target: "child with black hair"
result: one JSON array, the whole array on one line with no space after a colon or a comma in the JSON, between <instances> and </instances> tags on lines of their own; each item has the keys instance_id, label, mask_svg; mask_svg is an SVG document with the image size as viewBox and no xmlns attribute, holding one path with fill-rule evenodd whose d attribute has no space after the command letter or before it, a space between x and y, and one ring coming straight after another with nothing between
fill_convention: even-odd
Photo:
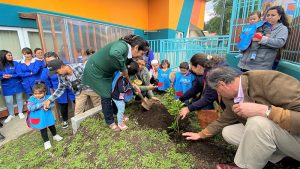
<instances>
[{"instance_id":1,"label":"child with black hair","mask_svg":"<svg viewBox=\"0 0 300 169\"><path fill-rule=\"evenodd\" d=\"M244 54L246 50L252 51L251 52L250 60L254 61L256 58L257 52L261 45L257 42L256 41L252 41L252 38L255 37L261 39L263 35L264 36L270 36L271 32L271 25L265 21L262 21L261 18L261 12L259 11L255 11L251 13L250 14L248 20L249 24L244 27L242 32L240 36L240 40L237 46L240 51L241 51L239 55L236 56L236 58L244 57L243 56L243 52Z\"/></svg>"},{"instance_id":2,"label":"child with black hair","mask_svg":"<svg viewBox=\"0 0 300 169\"><path fill-rule=\"evenodd\" d=\"M125 106L125 102L129 100L132 97L133 93L133 88L130 84L126 77L124 77L122 73L119 70L116 74L112 84L112 99L114 102L118 110L117 114L118 126L121 130L125 130L128 128L126 124L125 123L128 119L128 118L124 116ZM139 66L136 61L132 61L129 65L127 65L128 74L129 76L133 76L138 72Z\"/></svg>"},{"instance_id":3,"label":"child with black hair","mask_svg":"<svg viewBox=\"0 0 300 169\"><path fill-rule=\"evenodd\" d=\"M33 87L33 94L28 100L27 108L29 112L27 119L27 123L30 128L36 129L40 130L42 138L43 138L44 142L44 146L45 150L51 148L51 144L48 136L47 129L48 127L53 136L53 139L57 141L61 141L63 138L56 133L55 122L55 120L51 110L54 106L54 103L50 104L50 105L47 110L43 108L43 104L49 97L49 95L46 95L47 89L46 84L42 81L37 81Z\"/></svg>"},{"instance_id":4,"label":"child with black hair","mask_svg":"<svg viewBox=\"0 0 300 169\"><path fill-rule=\"evenodd\" d=\"M170 76L171 73L170 64L168 60L162 60L160 66L158 70L158 90L160 93L164 93L166 89L170 88L171 85Z\"/></svg>"},{"instance_id":5,"label":"child with black hair","mask_svg":"<svg viewBox=\"0 0 300 169\"><path fill-rule=\"evenodd\" d=\"M36 59L42 61L44 61L44 53L42 49L40 48L35 48L34 50L34 54Z\"/></svg>"},{"instance_id":6,"label":"child with black hair","mask_svg":"<svg viewBox=\"0 0 300 169\"><path fill-rule=\"evenodd\" d=\"M173 81L173 86L175 89L175 98L178 99L179 99L179 97L183 96L184 93L192 87L192 83L196 76L189 71L189 66L188 62L181 62L179 68L180 71L178 73L177 71Z\"/></svg>"}]
</instances>

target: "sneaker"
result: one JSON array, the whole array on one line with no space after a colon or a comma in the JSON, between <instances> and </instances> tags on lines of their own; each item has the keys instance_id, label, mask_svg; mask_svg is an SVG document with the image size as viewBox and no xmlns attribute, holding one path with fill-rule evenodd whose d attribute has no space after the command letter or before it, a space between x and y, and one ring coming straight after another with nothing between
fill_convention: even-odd
<instances>
[{"instance_id":1,"label":"sneaker","mask_svg":"<svg viewBox=\"0 0 300 169\"><path fill-rule=\"evenodd\" d=\"M51 143L52 142L48 141L44 143L44 146L45 150L49 149L53 146L51 146Z\"/></svg>"},{"instance_id":2,"label":"sneaker","mask_svg":"<svg viewBox=\"0 0 300 169\"><path fill-rule=\"evenodd\" d=\"M118 127L119 126L114 123L110 124L109 126L112 130L116 132L120 131L122 130Z\"/></svg>"},{"instance_id":3,"label":"sneaker","mask_svg":"<svg viewBox=\"0 0 300 169\"><path fill-rule=\"evenodd\" d=\"M67 121L63 121L62 126L63 129L68 128L68 122Z\"/></svg>"},{"instance_id":4,"label":"sneaker","mask_svg":"<svg viewBox=\"0 0 300 169\"><path fill-rule=\"evenodd\" d=\"M7 123L13 119L15 117L13 115L9 115L4 122L5 123Z\"/></svg>"},{"instance_id":5,"label":"sneaker","mask_svg":"<svg viewBox=\"0 0 300 169\"><path fill-rule=\"evenodd\" d=\"M125 122L129 120L130 119L126 116L123 116L123 122Z\"/></svg>"},{"instance_id":6,"label":"sneaker","mask_svg":"<svg viewBox=\"0 0 300 169\"><path fill-rule=\"evenodd\" d=\"M61 141L63 138L57 134L54 136L53 135L53 139L56 141Z\"/></svg>"},{"instance_id":7,"label":"sneaker","mask_svg":"<svg viewBox=\"0 0 300 169\"><path fill-rule=\"evenodd\" d=\"M123 131L129 128L128 127L124 122L118 125L118 127Z\"/></svg>"},{"instance_id":8,"label":"sneaker","mask_svg":"<svg viewBox=\"0 0 300 169\"><path fill-rule=\"evenodd\" d=\"M252 54L250 58L251 60L255 60L256 58L256 54Z\"/></svg>"},{"instance_id":9,"label":"sneaker","mask_svg":"<svg viewBox=\"0 0 300 169\"><path fill-rule=\"evenodd\" d=\"M243 57L243 54L239 53L241 54L236 55L235 58L239 58Z\"/></svg>"},{"instance_id":10,"label":"sneaker","mask_svg":"<svg viewBox=\"0 0 300 169\"><path fill-rule=\"evenodd\" d=\"M20 119L26 118L25 117L23 113L19 113L18 115Z\"/></svg>"}]
</instances>

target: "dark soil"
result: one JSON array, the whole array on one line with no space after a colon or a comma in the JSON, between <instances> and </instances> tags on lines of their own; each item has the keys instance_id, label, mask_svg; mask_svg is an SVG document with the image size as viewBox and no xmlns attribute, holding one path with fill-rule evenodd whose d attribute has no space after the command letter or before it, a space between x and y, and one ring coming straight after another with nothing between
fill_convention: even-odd
<instances>
[{"instance_id":1,"label":"dark soil","mask_svg":"<svg viewBox=\"0 0 300 169\"><path fill-rule=\"evenodd\" d=\"M227 143L219 136L200 141L188 141L180 135L184 132L189 131L197 132L197 130L191 127L187 118L183 121L179 120L179 131L175 131L168 128L176 118L170 115L162 104L155 102L149 111L147 111L140 106L135 110L134 115L138 122L140 126L156 129L160 131L165 130L169 133L170 139L179 144L183 144L186 146L179 147L178 151L183 153L188 152L194 156L196 160L195 168L215 168L216 163L233 163L236 147L231 146ZM271 169L288 168L290 169L299 167L300 163L292 159L288 158L284 158L283 160L275 165L275 164L268 163L264 169Z\"/></svg>"},{"instance_id":2,"label":"dark soil","mask_svg":"<svg viewBox=\"0 0 300 169\"><path fill-rule=\"evenodd\" d=\"M174 119L174 117L169 114L166 109L163 105L158 103L154 103L149 111L147 111L141 107L138 109L133 113L136 118L139 125L155 129L162 130L166 130L172 123Z\"/></svg>"}]
</instances>

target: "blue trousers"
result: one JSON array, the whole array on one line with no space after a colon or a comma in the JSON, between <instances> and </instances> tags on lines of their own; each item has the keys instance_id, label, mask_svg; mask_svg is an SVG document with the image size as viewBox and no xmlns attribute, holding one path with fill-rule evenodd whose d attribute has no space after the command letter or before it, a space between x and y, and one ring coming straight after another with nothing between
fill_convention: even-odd
<instances>
[{"instance_id":1,"label":"blue trousers","mask_svg":"<svg viewBox=\"0 0 300 169\"><path fill-rule=\"evenodd\" d=\"M13 99L13 95L9 95L11 96L4 96L6 104L9 114L10 115L14 115L14 108ZM17 93L16 96L17 105L18 109L18 113L22 113L23 111L23 106L24 102L23 100L23 96L22 91L21 93Z\"/></svg>"},{"instance_id":2,"label":"blue trousers","mask_svg":"<svg viewBox=\"0 0 300 169\"><path fill-rule=\"evenodd\" d=\"M125 110L125 101L123 100L117 100L113 99L114 103L115 103L118 110L117 112L117 116L118 124L121 124L123 122L123 118Z\"/></svg>"}]
</instances>

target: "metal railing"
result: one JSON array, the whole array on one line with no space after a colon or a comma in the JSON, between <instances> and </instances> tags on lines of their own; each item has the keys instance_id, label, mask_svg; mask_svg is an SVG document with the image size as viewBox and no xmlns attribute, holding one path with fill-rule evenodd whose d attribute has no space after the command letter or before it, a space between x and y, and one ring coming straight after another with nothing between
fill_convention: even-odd
<instances>
[{"instance_id":1,"label":"metal railing","mask_svg":"<svg viewBox=\"0 0 300 169\"><path fill-rule=\"evenodd\" d=\"M233 4L230 28L230 35L229 33L230 40L227 52L230 53L237 53L238 51L237 46L236 48L238 38L242 30L242 27L247 23L246 19L250 13L256 10L261 10L265 11L268 7L268 5L262 0L233 0ZM296 4L295 5L295 11L294 13L292 22L290 26L290 32L287 43L286 42L285 48L282 53L281 57L283 60L291 62L296 64L300 64L300 40L299 42L300 36L300 0L295 0Z\"/></svg>"},{"instance_id":2,"label":"metal railing","mask_svg":"<svg viewBox=\"0 0 300 169\"><path fill-rule=\"evenodd\" d=\"M250 13L257 10L261 10L262 6L262 0L234 0L233 2L232 13L230 23L230 30L229 37L231 37L228 47L227 53L233 53L238 52L237 45L238 38L240 34L242 31L242 27L247 24L247 20L246 19Z\"/></svg>"},{"instance_id":3,"label":"metal railing","mask_svg":"<svg viewBox=\"0 0 300 169\"><path fill-rule=\"evenodd\" d=\"M168 39L152 40L148 41L152 50L155 54L155 56L159 61L166 59L170 62L171 68L177 68L181 62L189 62L190 58L197 53L203 53L212 55L216 55L225 57L227 53L227 49L229 38L228 34L224 36L212 36L204 37L190 38L172 39Z\"/></svg>"},{"instance_id":4,"label":"metal railing","mask_svg":"<svg viewBox=\"0 0 300 169\"><path fill-rule=\"evenodd\" d=\"M283 51L282 55L282 59L287 61L295 63L300 64L300 7L300 0L297 0L296 3L296 7L291 25L290 26L290 31L288 39L286 45L285 49Z\"/></svg>"},{"instance_id":5,"label":"metal railing","mask_svg":"<svg viewBox=\"0 0 300 169\"><path fill-rule=\"evenodd\" d=\"M256 10L264 10L267 8L267 4L262 4L263 0L234 0L230 28L230 34L223 36L214 36L193 38L171 39L150 40L148 41L154 53L156 58L160 60L167 59L171 63L171 67L178 67L179 64L184 61L188 61L195 53L204 53L208 54L224 56L228 53L237 53L238 51L237 46L236 48L238 38L242 30L242 27L247 23L246 19L250 13ZM282 54L282 59L296 64L300 64L300 0L296 0L294 16L292 22L290 26L290 32L288 40L284 50Z\"/></svg>"}]
</instances>

